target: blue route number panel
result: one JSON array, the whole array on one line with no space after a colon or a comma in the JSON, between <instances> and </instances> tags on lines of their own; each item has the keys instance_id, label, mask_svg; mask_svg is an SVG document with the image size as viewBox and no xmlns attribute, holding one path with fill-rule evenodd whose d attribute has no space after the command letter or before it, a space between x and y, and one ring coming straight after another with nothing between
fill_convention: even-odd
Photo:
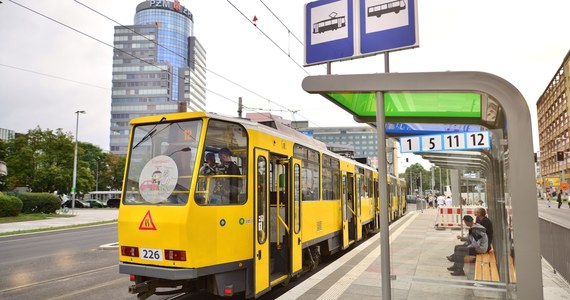
<instances>
[{"instance_id":1,"label":"blue route number panel","mask_svg":"<svg viewBox=\"0 0 570 300\"><path fill-rule=\"evenodd\" d=\"M451 151L460 150L464 151L469 150L482 150L491 148L491 144L489 131L480 131L478 132L466 132L446 134L430 135L421 136L401 137L400 140L400 147L401 153L435 152L438 151Z\"/></svg>"}]
</instances>

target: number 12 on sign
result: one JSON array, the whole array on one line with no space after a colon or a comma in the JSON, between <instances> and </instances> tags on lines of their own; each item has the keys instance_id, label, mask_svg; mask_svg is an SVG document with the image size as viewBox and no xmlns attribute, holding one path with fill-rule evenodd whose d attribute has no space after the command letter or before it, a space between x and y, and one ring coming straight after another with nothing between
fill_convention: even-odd
<instances>
[{"instance_id":1,"label":"number 12 on sign","mask_svg":"<svg viewBox=\"0 0 570 300\"><path fill-rule=\"evenodd\" d=\"M482 131L478 132L468 132L445 134L421 136L403 137L400 138L400 146L402 153L441 151L487 149L491 149L491 144L489 131Z\"/></svg>"}]
</instances>

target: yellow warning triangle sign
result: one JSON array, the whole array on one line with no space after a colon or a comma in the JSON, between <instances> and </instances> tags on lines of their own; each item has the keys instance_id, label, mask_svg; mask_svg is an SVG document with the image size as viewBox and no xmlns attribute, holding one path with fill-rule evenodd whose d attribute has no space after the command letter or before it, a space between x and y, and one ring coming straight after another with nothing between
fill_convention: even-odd
<instances>
[{"instance_id":1,"label":"yellow warning triangle sign","mask_svg":"<svg viewBox=\"0 0 570 300\"><path fill-rule=\"evenodd\" d=\"M157 230L155 225L153 222L150 211L149 209L143 218L139 226L139 230Z\"/></svg>"}]
</instances>

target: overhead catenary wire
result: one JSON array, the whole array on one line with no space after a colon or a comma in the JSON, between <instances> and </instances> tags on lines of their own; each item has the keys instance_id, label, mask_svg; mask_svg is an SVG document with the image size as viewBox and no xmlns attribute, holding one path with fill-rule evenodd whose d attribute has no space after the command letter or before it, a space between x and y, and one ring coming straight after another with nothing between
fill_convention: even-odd
<instances>
[{"instance_id":1,"label":"overhead catenary wire","mask_svg":"<svg viewBox=\"0 0 570 300\"><path fill-rule=\"evenodd\" d=\"M256 92L212 70L207 68L199 63L192 59L191 60L192 62L203 68L209 72L223 79L260 98L266 100L271 103L283 108L288 112L292 112L296 113L301 117L310 120L297 112L300 110L292 110L264 96L263 96ZM97 14L134 33L142 37L156 45L162 48L187 61L187 57L185 57L177 53L162 45L154 40L150 39L144 35L121 23L111 18L97 10L77 0L73 1L77 3ZM231 2L229 3L235 8ZM231 100L232 102L236 103L235 101ZM263 110L268 110L266 109L260 109ZM215 93L213 94L220 95ZM236 8L238 11L240 10ZM284 26L284 24L280 21ZM207 90L211 92L213 91Z\"/></svg>"},{"instance_id":2,"label":"overhead catenary wire","mask_svg":"<svg viewBox=\"0 0 570 300\"><path fill-rule=\"evenodd\" d=\"M92 87L105 90L112 90L108 88L96 85L71 79L66 78L55 75L48 74L31 70L18 67L4 64L0 63L0 66L15 69L22 71L53 78L56 79L62 80L75 83Z\"/></svg>"},{"instance_id":3,"label":"overhead catenary wire","mask_svg":"<svg viewBox=\"0 0 570 300\"><path fill-rule=\"evenodd\" d=\"M44 14L26 6L19 3L13 0L7 0L23 8L69 29L98 42L114 49L143 62L153 66L162 71L164 71L180 79L184 79L184 78L152 62L148 61L116 47L99 39L95 37L66 24ZM228 97L222 95L201 85L197 84L213 94L231 102L238 104L236 101ZM272 101L267 98L262 96L239 85L237 85L269 101ZM241 105L243 108L250 111L261 112L246 106ZM290 112L294 111L283 106L282 106ZM53 75L47 75L53 77L58 77ZM298 115L310 121L305 117ZM229 80L224 77L225 80Z\"/></svg>"},{"instance_id":4,"label":"overhead catenary wire","mask_svg":"<svg viewBox=\"0 0 570 300\"><path fill-rule=\"evenodd\" d=\"M274 12L265 4L263 0L259 0L275 18L287 29L288 33L292 35L300 44L304 46L304 43L294 34Z\"/></svg>"},{"instance_id":5,"label":"overhead catenary wire","mask_svg":"<svg viewBox=\"0 0 570 300\"><path fill-rule=\"evenodd\" d=\"M250 24L254 25L257 29L258 30L280 50L288 57L304 72L308 75L310 75L310 73L302 66L298 63L283 49L272 39L262 30L257 26L240 10L229 0L226 1L239 12Z\"/></svg>"}]
</instances>

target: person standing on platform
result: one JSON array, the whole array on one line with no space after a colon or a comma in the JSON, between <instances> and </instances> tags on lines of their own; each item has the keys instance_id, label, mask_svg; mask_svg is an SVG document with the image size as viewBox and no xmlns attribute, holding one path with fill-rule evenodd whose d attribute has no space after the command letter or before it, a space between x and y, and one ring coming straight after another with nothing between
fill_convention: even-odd
<instances>
[{"instance_id":1,"label":"person standing on platform","mask_svg":"<svg viewBox=\"0 0 570 300\"><path fill-rule=\"evenodd\" d=\"M447 196L446 200L445 198L445 204L447 207L451 207L452 205L452 200L450 196Z\"/></svg>"},{"instance_id":2,"label":"person standing on platform","mask_svg":"<svg viewBox=\"0 0 570 300\"><path fill-rule=\"evenodd\" d=\"M441 195L438 195L436 199L437 201L437 207L440 207L444 205L445 201L445 200L444 196L440 194Z\"/></svg>"}]
</instances>

